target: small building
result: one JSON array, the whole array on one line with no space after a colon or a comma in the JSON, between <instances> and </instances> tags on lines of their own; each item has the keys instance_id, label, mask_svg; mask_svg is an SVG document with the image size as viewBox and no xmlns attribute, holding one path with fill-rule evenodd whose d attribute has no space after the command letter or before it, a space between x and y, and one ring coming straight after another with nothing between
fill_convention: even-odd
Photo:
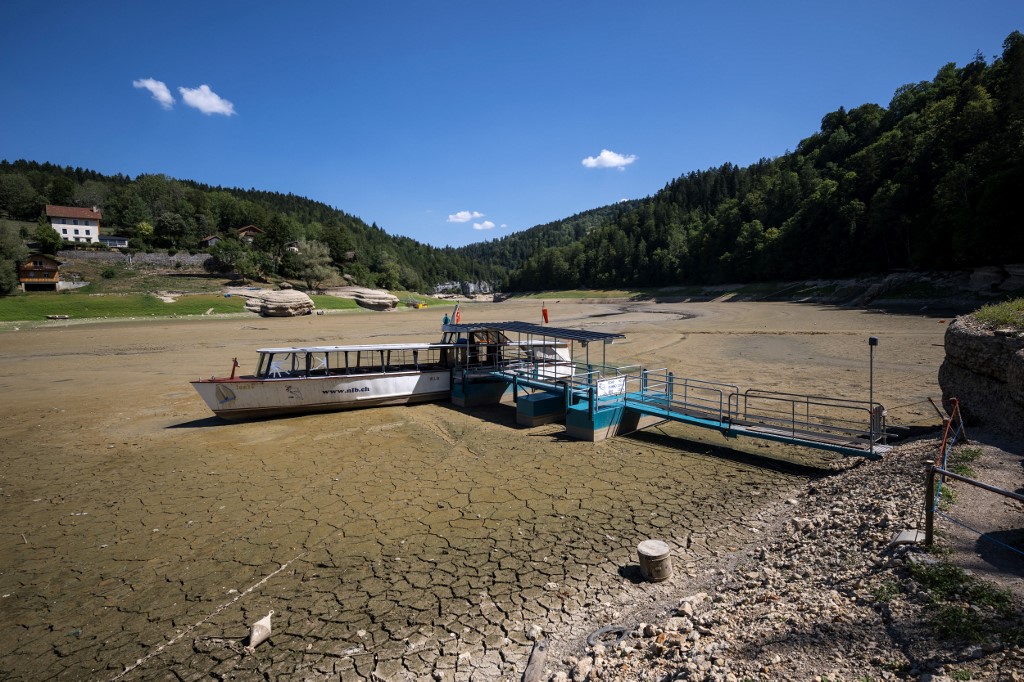
<instances>
[{"instance_id":1,"label":"small building","mask_svg":"<svg viewBox=\"0 0 1024 682\"><path fill-rule=\"evenodd\" d=\"M87 208L46 205L45 211L52 228L66 241L75 242L98 243L100 239L100 222L103 214L98 207Z\"/></svg>"},{"instance_id":2,"label":"small building","mask_svg":"<svg viewBox=\"0 0 1024 682\"><path fill-rule=\"evenodd\" d=\"M112 248L127 248L129 244L129 238L125 236L115 235L101 235L98 240L106 246Z\"/></svg>"},{"instance_id":3,"label":"small building","mask_svg":"<svg viewBox=\"0 0 1024 682\"><path fill-rule=\"evenodd\" d=\"M199 244L201 248L209 248L213 246L218 243L221 239L220 235L215 234L209 235L199 240Z\"/></svg>"},{"instance_id":4,"label":"small building","mask_svg":"<svg viewBox=\"0 0 1024 682\"><path fill-rule=\"evenodd\" d=\"M238 229L238 236L240 241L251 244L257 236L264 233L262 229L254 225L249 225Z\"/></svg>"},{"instance_id":5,"label":"small building","mask_svg":"<svg viewBox=\"0 0 1024 682\"><path fill-rule=\"evenodd\" d=\"M58 289L60 280L59 268L62 262L47 254L35 252L30 254L24 263L19 266L18 270L19 286L22 291L54 291Z\"/></svg>"}]
</instances>

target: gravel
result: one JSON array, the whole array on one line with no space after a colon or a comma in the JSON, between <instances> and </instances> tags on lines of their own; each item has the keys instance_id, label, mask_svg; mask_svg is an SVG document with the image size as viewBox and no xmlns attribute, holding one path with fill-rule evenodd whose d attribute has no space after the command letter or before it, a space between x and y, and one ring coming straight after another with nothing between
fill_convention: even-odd
<instances>
[{"instance_id":1,"label":"gravel","mask_svg":"<svg viewBox=\"0 0 1024 682\"><path fill-rule=\"evenodd\" d=\"M901 530L923 530L925 469L939 448L938 442L925 439L892 449L881 461L866 462L834 476L809 483L798 496L785 501L782 514L771 531L749 546L734 565L714 569L702 590L682 597L662 622L639 624L614 646L599 643L561 661L561 667L550 674L549 680L697 680L711 682L739 682L745 680L1024 680L1024 648L991 635L970 642L938 638L933 623L937 607L931 605L929 592L912 577L911 564L938 561L919 544L893 542ZM999 619L989 606L963 603L983 619ZM1024 629L1022 602L1018 597L1012 608L1018 630Z\"/></svg>"}]
</instances>

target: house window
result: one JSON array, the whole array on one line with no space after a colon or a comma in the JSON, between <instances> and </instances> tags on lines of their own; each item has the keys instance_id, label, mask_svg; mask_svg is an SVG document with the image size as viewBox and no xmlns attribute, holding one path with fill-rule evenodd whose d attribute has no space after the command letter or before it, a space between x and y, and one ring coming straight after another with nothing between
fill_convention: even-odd
<instances>
[{"instance_id":1,"label":"house window","mask_svg":"<svg viewBox=\"0 0 1024 682\"><path fill-rule=\"evenodd\" d=\"M33 262L33 266L38 267L43 267L43 263L42 260L34 260Z\"/></svg>"},{"instance_id":2,"label":"house window","mask_svg":"<svg viewBox=\"0 0 1024 682\"><path fill-rule=\"evenodd\" d=\"M73 223L74 225L78 225L79 224L77 219L73 219Z\"/></svg>"},{"instance_id":3,"label":"house window","mask_svg":"<svg viewBox=\"0 0 1024 682\"><path fill-rule=\"evenodd\" d=\"M79 234L79 230L78 229L74 229L74 234L77 235ZM77 239L76 240L77 242Z\"/></svg>"},{"instance_id":4,"label":"house window","mask_svg":"<svg viewBox=\"0 0 1024 682\"><path fill-rule=\"evenodd\" d=\"M65 218L61 218L60 220L61 224L66 224L66 220Z\"/></svg>"},{"instance_id":5,"label":"house window","mask_svg":"<svg viewBox=\"0 0 1024 682\"><path fill-rule=\"evenodd\" d=\"M67 228L62 228L62 234L67 235L68 233L68 232Z\"/></svg>"},{"instance_id":6,"label":"house window","mask_svg":"<svg viewBox=\"0 0 1024 682\"><path fill-rule=\"evenodd\" d=\"M84 231L85 235L89 236L92 233L88 229Z\"/></svg>"}]
</instances>

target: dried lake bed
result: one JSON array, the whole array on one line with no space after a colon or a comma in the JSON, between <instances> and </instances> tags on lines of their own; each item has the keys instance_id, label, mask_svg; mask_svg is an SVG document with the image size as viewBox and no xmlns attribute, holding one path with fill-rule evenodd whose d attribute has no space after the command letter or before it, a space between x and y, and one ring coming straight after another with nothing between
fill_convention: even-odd
<instances>
[{"instance_id":1,"label":"dried lake bed","mask_svg":"<svg viewBox=\"0 0 1024 682\"><path fill-rule=\"evenodd\" d=\"M559 425L517 428L512 403L471 411L439 403L234 424L214 419L187 381L229 371L233 356L249 371L256 346L435 339L443 310L436 309L272 319L245 317L75 324L71 321L0 331L3 459L0 488L0 604L8 618L0 636L0 677L7 679L194 679L212 676L246 678L519 679L531 650L527 632L536 625L551 639L553 653L570 650L593 629L641 614L756 532L794 488L844 462L831 456L740 442L741 452L722 450L723 439L670 426L597 444L566 440ZM782 391L867 399L869 335L881 338L874 359L874 397L889 408L890 421L918 425L938 422L927 397L938 398L937 374L946 319L920 314L895 314L784 303L591 303L547 301L553 324L622 332L626 339L607 348L609 361L670 369L679 375ZM650 537L670 544L677 576L659 585L639 581L635 545ZM463 303L465 321L540 320L539 302ZM251 655L239 653L249 624L273 610L273 635Z\"/></svg>"}]
</instances>

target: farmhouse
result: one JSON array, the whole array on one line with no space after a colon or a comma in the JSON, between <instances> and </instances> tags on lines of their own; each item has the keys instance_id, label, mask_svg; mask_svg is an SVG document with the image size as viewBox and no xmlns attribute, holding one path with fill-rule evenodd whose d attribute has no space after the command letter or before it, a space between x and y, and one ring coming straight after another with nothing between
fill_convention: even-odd
<instances>
[{"instance_id":1,"label":"farmhouse","mask_svg":"<svg viewBox=\"0 0 1024 682\"><path fill-rule=\"evenodd\" d=\"M51 225L64 240L74 242L98 243L102 213L98 207L87 208L46 205L45 210Z\"/></svg>"},{"instance_id":2,"label":"farmhouse","mask_svg":"<svg viewBox=\"0 0 1024 682\"><path fill-rule=\"evenodd\" d=\"M19 286L24 291L57 290L59 286L59 267L62 263L52 256L40 253L31 253L25 262L20 265L18 270Z\"/></svg>"}]
</instances>

